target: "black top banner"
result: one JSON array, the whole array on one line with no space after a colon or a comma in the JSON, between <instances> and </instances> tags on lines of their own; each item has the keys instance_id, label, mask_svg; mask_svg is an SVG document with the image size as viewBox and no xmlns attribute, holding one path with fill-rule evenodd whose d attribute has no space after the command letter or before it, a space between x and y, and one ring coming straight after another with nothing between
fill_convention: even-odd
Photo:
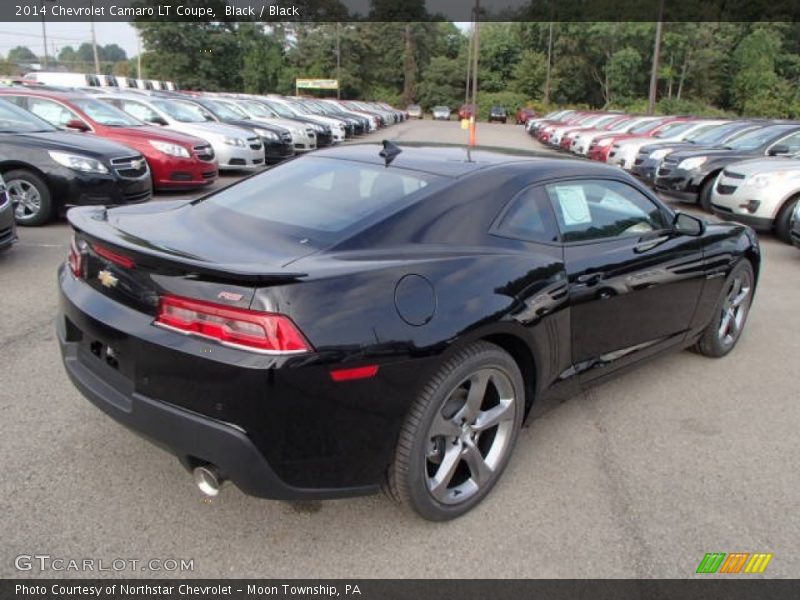
<instances>
[{"instance_id":1,"label":"black top banner","mask_svg":"<svg viewBox=\"0 0 800 600\"><path fill-rule=\"evenodd\" d=\"M791 22L800 21L800 2L794 0L465 0L136 0L3 0L0 4L0 21L45 21L62 22L155 20L208 22L221 21L290 22L389 21L411 22L424 21L543 21L586 22L604 21L621 22L639 21L694 22L708 21L721 22L772 21Z\"/></svg>"}]
</instances>

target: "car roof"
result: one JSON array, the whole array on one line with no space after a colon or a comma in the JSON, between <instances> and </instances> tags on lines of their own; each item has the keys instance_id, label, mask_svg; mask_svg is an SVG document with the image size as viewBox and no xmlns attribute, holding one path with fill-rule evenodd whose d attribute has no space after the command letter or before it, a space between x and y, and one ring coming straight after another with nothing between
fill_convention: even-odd
<instances>
[{"instance_id":1,"label":"car roof","mask_svg":"<svg viewBox=\"0 0 800 600\"><path fill-rule=\"evenodd\" d=\"M533 174L540 174L547 177L565 175L595 175L600 176L618 173L618 169L600 163L557 157L547 154L519 151L510 151L499 148L483 148L471 149L464 146L402 143L396 145L403 151L391 161L391 166L424 172L447 177L459 177L491 167L514 164L527 163ZM385 165L385 159L378 154L383 150L383 144L364 143L317 150L314 156L346 160L378 165Z\"/></svg>"},{"instance_id":2,"label":"car roof","mask_svg":"<svg viewBox=\"0 0 800 600\"><path fill-rule=\"evenodd\" d=\"M71 102L71 101L78 100L96 99L96 97L74 90L66 90L60 91L33 89L14 88L0 90L0 94L4 96L22 95L23 96L33 96Z\"/></svg>"}]
</instances>

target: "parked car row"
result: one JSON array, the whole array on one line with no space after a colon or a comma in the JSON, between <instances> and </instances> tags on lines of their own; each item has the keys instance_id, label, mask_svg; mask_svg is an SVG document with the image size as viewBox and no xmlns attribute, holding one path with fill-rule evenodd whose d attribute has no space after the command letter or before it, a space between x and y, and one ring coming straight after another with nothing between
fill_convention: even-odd
<instances>
[{"instance_id":1,"label":"parked car row","mask_svg":"<svg viewBox=\"0 0 800 600\"><path fill-rule=\"evenodd\" d=\"M8 199L18 225L32 226L45 224L67 205L114 205L148 201L154 190L197 189L215 182L220 171L255 171L301 153L338 143L404 120L407 114L382 103L293 97L144 90L123 90L111 87L74 88L43 85L14 85L0 88L0 173L4 176ZM6 230L0 217L0 246L4 245Z\"/></svg>"},{"instance_id":2,"label":"parked car row","mask_svg":"<svg viewBox=\"0 0 800 600\"><path fill-rule=\"evenodd\" d=\"M687 116L647 116L595 111L560 110L526 123L527 132L543 143L561 151L618 166L659 192L679 201L694 203L724 219L742 222L760 231L773 231L784 242L793 242L793 221L800 193L800 122L759 119L736 120Z\"/></svg>"}]
</instances>

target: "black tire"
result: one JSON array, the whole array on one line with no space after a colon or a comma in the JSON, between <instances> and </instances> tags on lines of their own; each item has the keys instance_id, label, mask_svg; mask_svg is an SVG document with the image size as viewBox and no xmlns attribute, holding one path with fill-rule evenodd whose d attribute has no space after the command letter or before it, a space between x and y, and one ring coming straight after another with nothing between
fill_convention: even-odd
<instances>
[{"instance_id":1,"label":"black tire","mask_svg":"<svg viewBox=\"0 0 800 600\"><path fill-rule=\"evenodd\" d=\"M712 175L704 182L698 196L698 204L703 210L710 213L712 212L711 203L711 195L716 179L716 175Z\"/></svg>"},{"instance_id":2,"label":"black tire","mask_svg":"<svg viewBox=\"0 0 800 600\"><path fill-rule=\"evenodd\" d=\"M791 231L791 223L792 215L800 197L800 195L791 198L786 201L777 214L774 224L775 233L778 238L785 243L792 244Z\"/></svg>"},{"instance_id":3,"label":"black tire","mask_svg":"<svg viewBox=\"0 0 800 600\"><path fill-rule=\"evenodd\" d=\"M55 208L49 188L42 178L34 172L23 169L8 171L4 176L10 198L15 205L15 219L18 225L25 226L42 226L51 220L55 213ZM30 204L22 208L18 208L19 198L17 194L26 191L34 190L38 196L38 209L34 210Z\"/></svg>"},{"instance_id":4,"label":"black tire","mask_svg":"<svg viewBox=\"0 0 800 600\"><path fill-rule=\"evenodd\" d=\"M751 263L746 259L742 259L734 268L726 280L721 296L714 310L712 318L694 348L698 352L706 357L719 358L728 354L736 345L746 324L755 286L754 272ZM732 316L728 314L735 296L736 282L744 278L748 287L747 294L739 306L744 310L740 320L738 316ZM730 335L731 329L727 329L724 336L722 330L725 316L737 323L734 334Z\"/></svg>"},{"instance_id":5,"label":"black tire","mask_svg":"<svg viewBox=\"0 0 800 600\"><path fill-rule=\"evenodd\" d=\"M518 366L511 356L496 345L485 342L477 342L454 354L426 383L410 408L400 434L394 460L388 471L387 491L392 498L416 511L423 518L434 521L450 520L466 513L485 498L499 479L511 456L523 418L525 403L523 379ZM504 415L496 424L482 429L479 423L491 410ZM470 417L469 392L476 385L477 409ZM443 476L443 485L431 487L443 469L451 474ZM432 430L444 426L452 435L433 435ZM488 381L483 386L471 381ZM461 422L464 415L469 422Z\"/></svg>"}]
</instances>

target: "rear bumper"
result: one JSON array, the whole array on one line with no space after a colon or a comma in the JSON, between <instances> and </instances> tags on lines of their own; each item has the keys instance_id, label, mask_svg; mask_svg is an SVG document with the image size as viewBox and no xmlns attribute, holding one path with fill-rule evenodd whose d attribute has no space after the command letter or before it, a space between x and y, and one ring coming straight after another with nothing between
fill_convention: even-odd
<instances>
[{"instance_id":1,"label":"rear bumper","mask_svg":"<svg viewBox=\"0 0 800 600\"><path fill-rule=\"evenodd\" d=\"M408 401L408 384L427 364L426 359L382 365L378 377L331 386L330 365L311 356L288 358L255 355L167 331L152 325L153 317L110 299L62 267L59 272L60 308L56 323L64 366L72 382L90 402L119 422L176 456L187 469L210 462L247 495L284 500L325 499L372 494L379 490L392 456Z\"/></svg>"},{"instance_id":2,"label":"rear bumper","mask_svg":"<svg viewBox=\"0 0 800 600\"><path fill-rule=\"evenodd\" d=\"M206 463L212 463L244 493L254 496L279 500L327 499L367 494L377 492L377 486L354 488L318 489L297 488L289 485L280 479L253 443L242 430L230 425L136 393L122 376L115 378L108 373L98 374L79 355L79 345L65 341L64 329L60 321L58 335L65 368L70 380L91 403L118 422L178 457L187 469Z\"/></svg>"}]
</instances>

